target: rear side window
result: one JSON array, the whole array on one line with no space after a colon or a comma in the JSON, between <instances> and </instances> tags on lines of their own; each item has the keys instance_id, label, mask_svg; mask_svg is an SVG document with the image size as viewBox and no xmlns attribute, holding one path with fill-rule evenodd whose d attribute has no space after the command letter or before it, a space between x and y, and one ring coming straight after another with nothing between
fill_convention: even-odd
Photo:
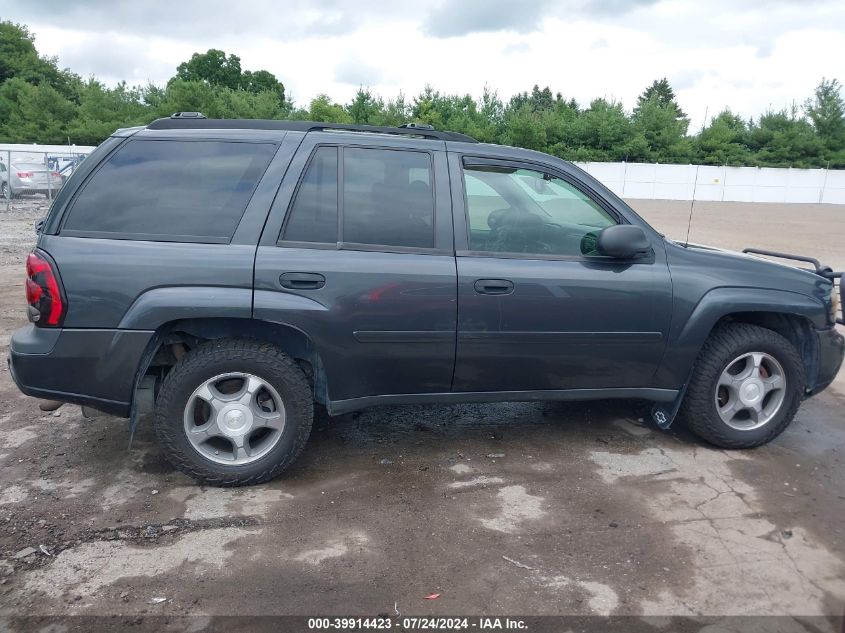
<instances>
[{"instance_id":1,"label":"rear side window","mask_svg":"<svg viewBox=\"0 0 845 633\"><path fill-rule=\"evenodd\" d=\"M434 248L434 204L430 155L426 152L357 148L345 148L343 154L343 241L349 243L424 248Z\"/></svg>"},{"instance_id":2,"label":"rear side window","mask_svg":"<svg viewBox=\"0 0 845 633\"><path fill-rule=\"evenodd\" d=\"M232 237L254 190L275 152L274 144L263 144L211 141L186 141L131 140L107 160L86 184L75 201L62 230L62 234L135 239L226 242Z\"/></svg>"},{"instance_id":3,"label":"rear side window","mask_svg":"<svg viewBox=\"0 0 845 633\"><path fill-rule=\"evenodd\" d=\"M322 243L337 243L338 197L337 174L338 161L336 147L319 147L311 158L291 209L288 222L284 232L283 240Z\"/></svg>"}]
</instances>

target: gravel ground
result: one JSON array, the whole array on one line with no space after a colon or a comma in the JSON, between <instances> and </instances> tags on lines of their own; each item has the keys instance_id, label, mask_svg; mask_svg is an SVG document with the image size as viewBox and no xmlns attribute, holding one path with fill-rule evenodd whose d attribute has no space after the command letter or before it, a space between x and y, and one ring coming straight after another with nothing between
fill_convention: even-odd
<instances>
[{"instance_id":1,"label":"gravel ground","mask_svg":"<svg viewBox=\"0 0 845 633\"><path fill-rule=\"evenodd\" d=\"M518 404L379 408L337 418L319 418L304 455L288 475L266 485L234 491L199 487L169 467L158 450L146 419L130 452L125 421L107 417L84 420L77 407L65 406L55 414L40 413L36 401L18 393L3 366L0 381L0 616L81 615L115 616L107 622L140 630L211 630L214 620L195 616L293 614L515 614L726 616L739 614L788 615L796 619L776 620L777 631L833 631L845 601L845 387L842 383L805 403L791 427L773 443L753 451L729 452L708 448L679 427L662 433L648 421L646 408L640 403ZM698 204L691 240L735 249L749 244L818 254L843 268L843 207L814 205ZM33 223L46 212L42 199L16 201L10 213L0 206L0 354L5 355L9 332L24 323L22 260L34 241ZM685 237L688 202L633 201L642 214L670 236ZM42 625L29 620L0 619L0 630L29 630ZM150 625L147 615L169 616Z\"/></svg>"}]
</instances>

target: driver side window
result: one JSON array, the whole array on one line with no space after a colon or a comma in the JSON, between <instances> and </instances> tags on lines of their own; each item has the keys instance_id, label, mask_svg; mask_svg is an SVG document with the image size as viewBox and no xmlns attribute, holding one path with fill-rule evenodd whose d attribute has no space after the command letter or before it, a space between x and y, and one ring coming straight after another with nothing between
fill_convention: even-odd
<instances>
[{"instance_id":1,"label":"driver side window","mask_svg":"<svg viewBox=\"0 0 845 633\"><path fill-rule=\"evenodd\" d=\"M481 252L497 252L521 254L573 256L595 256L595 236L603 229L618 223L615 219L579 190L563 180L538 171L499 166L473 166L464 168L465 193L470 235L470 250Z\"/></svg>"}]
</instances>

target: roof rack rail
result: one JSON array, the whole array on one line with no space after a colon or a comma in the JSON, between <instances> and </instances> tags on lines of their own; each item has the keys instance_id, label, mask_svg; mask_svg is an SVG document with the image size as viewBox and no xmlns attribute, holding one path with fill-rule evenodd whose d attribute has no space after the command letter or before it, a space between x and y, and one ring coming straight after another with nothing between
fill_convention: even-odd
<instances>
[{"instance_id":1,"label":"roof rack rail","mask_svg":"<svg viewBox=\"0 0 845 633\"><path fill-rule=\"evenodd\" d=\"M476 139L461 133L435 130L430 124L409 123L398 127L394 127L302 121L246 119L207 119L200 113L184 113L176 113L168 118L157 119L148 125L148 129L156 130L177 129L240 129L296 131L300 132L323 131L354 132L411 136L447 141L478 143Z\"/></svg>"}]
</instances>

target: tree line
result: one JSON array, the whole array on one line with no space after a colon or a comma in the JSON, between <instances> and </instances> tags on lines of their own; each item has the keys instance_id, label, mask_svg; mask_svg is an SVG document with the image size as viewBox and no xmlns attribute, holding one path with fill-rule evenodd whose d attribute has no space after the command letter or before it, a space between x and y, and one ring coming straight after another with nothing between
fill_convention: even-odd
<instances>
[{"instance_id":1,"label":"tree line","mask_svg":"<svg viewBox=\"0 0 845 633\"><path fill-rule=\"evenodd\" d=\"M124 81L111 89L93 77L85 79L67 69L59 69L57 59L38 55L33 36L26 26L6 21L0 23L0 143L98 144L118 128L145 124L178 111L200 111L210 118L246 118L285 119L392 126L411 121L430 124L438 129L462 132L484 142L499 143L543 151L570 160L716 164L736 166L777 166L845 168L845 101L837 79L823 79L805 103L767 112L747 120L727 109L712 117L698 133L690 135L690 123L666 78L656 80L642 92L630 113L617 101L597 97L585 106L548 88L536 86L505 101L487 87L481 96L444 94L430 86L410 99L401 94L386 100L361 86L349 103L342 104L320 94L306 106L294 103L286 94L283 83L268 70L244 71L238 56L214 49L196 54L178 66L175 75L164 85L128 86Z\"/></svg>"}]
</instances>

